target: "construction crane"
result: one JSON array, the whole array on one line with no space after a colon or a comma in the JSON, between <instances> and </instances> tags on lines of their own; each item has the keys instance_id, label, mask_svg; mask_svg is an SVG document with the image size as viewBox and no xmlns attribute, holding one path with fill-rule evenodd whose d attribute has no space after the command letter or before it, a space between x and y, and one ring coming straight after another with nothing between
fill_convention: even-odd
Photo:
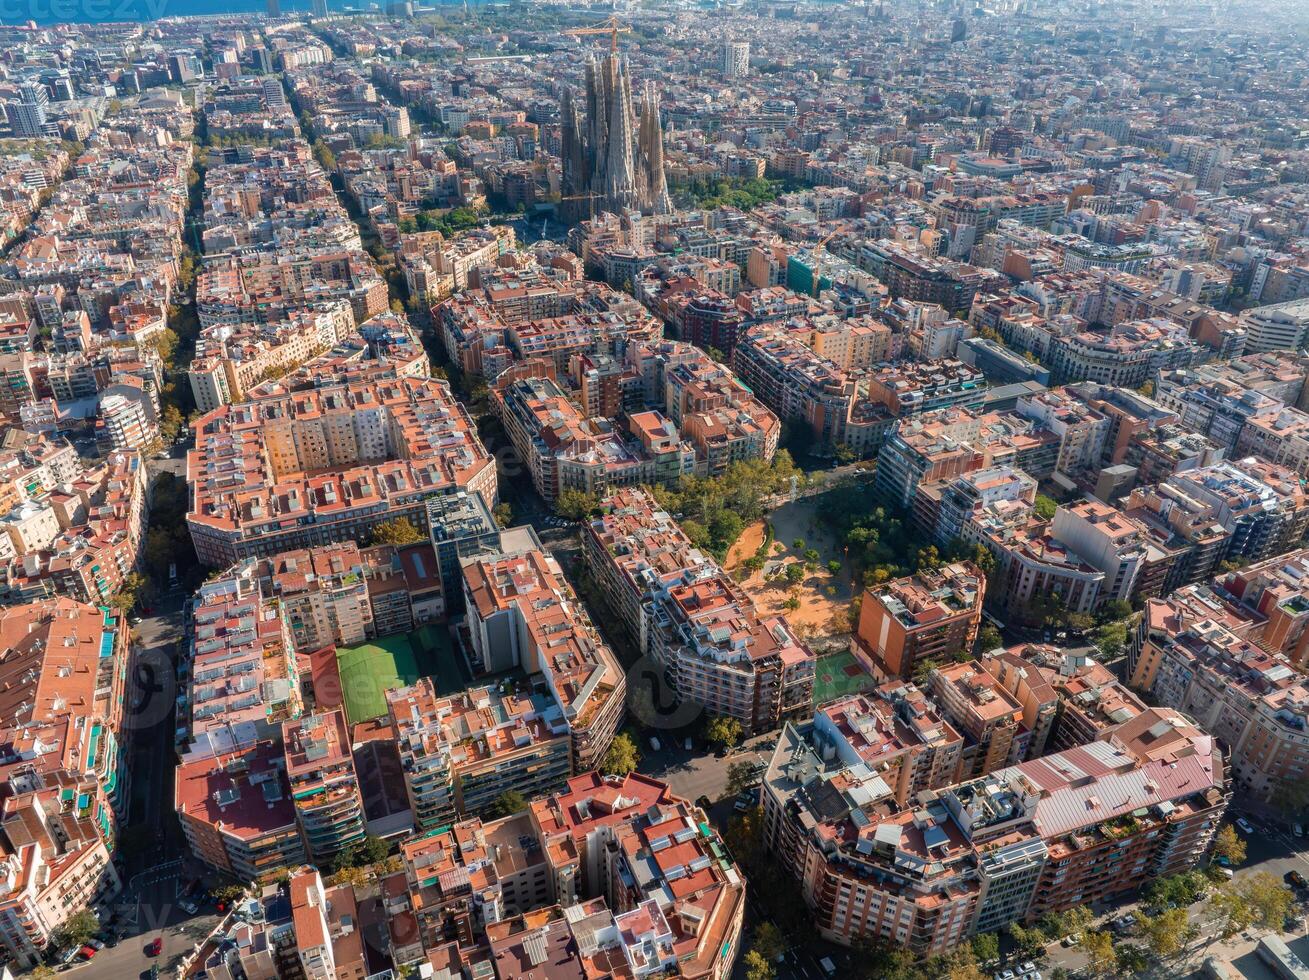
<instances>
[{"instance_id":1,"label":"construction crane","mask_svg":"<svg viewBox=\"0 0 1309 980\"><path fill-rule=\"evenodd\" d=\"M632 27L621 24L617 15L611 15L603 24L590 27L569 29L561 31L561 35L576 37L610 34L610 53L616 53L619 33L632 33Z\"/></svg>"}]
</instances>

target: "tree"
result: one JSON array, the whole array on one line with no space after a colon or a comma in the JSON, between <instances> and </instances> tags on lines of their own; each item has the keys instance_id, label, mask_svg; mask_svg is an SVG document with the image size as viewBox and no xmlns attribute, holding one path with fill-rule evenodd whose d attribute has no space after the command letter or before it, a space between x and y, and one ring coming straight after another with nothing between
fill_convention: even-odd
<instances>
[{"instance_id":1,"label":"tree","mask_svg":"<svg viewBox=\"0 0 1309 980\"><path fill-rule=\"evenodd\" d=\"M816 549L810 548L805 550L803 557L808 566L816 568L821 558L821 553Z\"/></svg>"},{"instance_id":2,"label":"tree","mask_svg":"<svg viewBox=\"0 0 1309 980\"><path fill-rule=\"evenodd\" d=\"M1109 623L1095 630L1094 635L1096 645L1103 659L1109 661L1119 657L1126 645L1126 627L1120 623Z\"/></svg>"},{"instance_id":3,"label":"tree","mask_svg":"<svg viewBox=\"0 0 1309 980\"><path fill-rule=\"evenodd\" d=\"M1106 931L1089 931L1083 936L1082 949L1087 959L1088 969L1092 976L1112 976L1118 972L1118 957L1113 945L1111 936Z\"/></svg>"},{"instance_id":4,"label":"tree","mask_svg":"<svg viewBox=\"0 0 1309 980\"><path fill-rule=\"evenodd\" d=\"M57 975L56 970L48 964L40 963L35 966L27 975L32 980L49 980Z\"/></svg>"},{"instance_id":5,"label":"tree","mask_svg":"<svg viewBox=\"0 0 1309 980\"><path fill-rule=\"evenodd\" d=\"M788 582L794 584L798 584L804 580L806 573L805 566L801 563L797 562L786 565L785 577Z\"/></svg>"},{"instance_id":6,"label":"tree","mask_svg":"<svg viewBox=\"0 0 1309 980\"><path fill-rule=\"evenodd\" d=\"M773 980L776 974L773 966L758 950L752 949L746 953L743 962L746 980Z\"/></svg>"},{"instance_id":7,"label":"tree","mask_svg":"<svg viewBox=\"0 0 1309 980\"><path fill-rule=\"evenodd\" d=\"M1298 819L1309 804L1309 781L1302 778L1296 778L1285 780L1281 780L1271 795L1270 802L1283 814L1289 817Z\"/></svg>"},{"instance_id":8,"label":"tree","mask_svg":"<svg viewBox=\"0 0 1309 980\"><path fill-rule=\"evenodd\" d=\"M370 877L366 868L362 866L347 865L338 868L329 876L329 883L334 886L348 885L354 888L360 888L367 885Z\"/></svg>"},{"instance_id":9,"label":"tree","mask_svg":"<svg viewBox=\"0 0 1309 980\"><path fill-rule=\"evenodd\" d=\"M770 963L775 963L784 952L787 945L781 932L776 925L768 921L763 921L756 928L753 935L752 949L758 952Z\"/></svg>"},{"instance_id":10,"label":"tree","mask_svg":"<svg viewBox=\"0 0 1309 980\"><path fill-rule=\"evenodd\" d=\"M730 796L738 795L758 781L754 764L747 761L732 762L728 767L727 772L726 794Z\"/></svg>"},{"instance_id":11,"label":"tree","mask_svg":"<svg viewBox=\"0 0 1309 980\"><path fill-rule=\"evenodd\" d=\"M1246 860L1246 844L1232 825L1224 825L1215 836L1213 848L1215 858L1224 858L1231 866L1238 866Z\"/></svg>"},{"instance_id":12,"label":"tree","mask_svg":"<svg viewBox=\"0 0 1309 980\"><path fill-rule=\"evenodd\" d=\"M1116 622L1126 619L1132 615L1131 603L1122 599L1111 599L1102 604L1098 614L1101 621L1107 623Z\"/></svg>"},{"instance_id":13,"label":"tree","mask_svg":"<svg viewBox=\"0 0 1309 980\"><path fill-rule=\"evenodd\" d=\"M1057 509L1057 502L1053 499L1046 495L1037 493L1035 500L1035 511L1037 515L1041 520L1048 521L1052 520Z\"/></svg>"},{"instance_id":14,"label":"tree","mask_svg":"<svg viewBox=\"0 0 1309 980\"><path fill-rule=\"evenodd\" d=\"M351 849L353 853L354 861L357 865L366 866L375 864L384 861L389 853L389 847L383 839L374 835L367 835L363 840L353 845Z\"/></svg>"},{"instance_id":15,"label":"tree","mask_svg":"<svg viewBox=\"0 0 1309 980\"><path fill-rule=\"evenodd\" d=\"M595 494L568 488L560 492L555 501L555 511L559 516L572 520L582 520L590 516L599 506L599 499Z\"/></svg>"},{"instance_id":16,"label":"tree","mask_svg":"<svg viewBox=\"0 0 1309 980\"><path fill-rule=\"evenodd\" d=\"M841 570L841 563L837 560L830 560L827 564L827 569L830 575L835 576L839 574Z\"/></svg>"},{"instance_id":17,"label":"tree","mask_svg":"<svg viewBox=\"0 0 1309 980\"><path fill-rule=\"evenodd\" d=\"M1252 923L1275 932L1283 932L1285 920L1294 905L1294 893L1284 886L1278 878L1265 870L1244 877L1237 885L1237 890L1251 912Z\"/></svg>"},{"instance_id":18,"label":"tree","mask_svg":"<svg viewBox=\"0 0 1309 980\"><path fill-rule=\"evenodd\" d=\"M609 775L625 775L635 770L640 762L641 754L635 740L626 732L621 732L613 739L600 767L602 772Z\"/></svg>"},{"instance_id":19,"label":"tree","mask_svg":"<svg viewBox=\"0 0 1309 980\"><path fill-rule=\"evenodd\" d=\"M792 547L796 552L801 552L805 549L806 545L805 539L801 538L795 538L792 543Z\"/></svg>"},{"instance_id":20,"label":"tree","mask_svg":"<svg viewBox=\"0 0 1309 980\"><path fill-rule=\"evenodd\" d=\"M1217 930L1217 936L1225 940L1244 931L1253 921L1253 912L1244 896L1228 883L1211 894L1207 907L1210 920Z\"/></svg>"},{"instance_id":21,"label":"tree","mask_svg":"<svg viewBox=\"0 0 1309 980\"><path fill-rule=\"evenodd\" d=\"M493 817L504 817L511 816L526 809L528 804L523 795L516 790L507 790L497 797L492 807Z\"/></svg>"},{"instance_id":22,"label":"tree","mask_svg":"<svg viewBox=\"0 0 1309 980\"><path fill-rule=\"evenodd\" d=\"M512 507L506 502L502 502L493 509L493 517L499 527L507 529L513 521L513 514Z\"/></svg>"},{"instance_id":23,"label":"tree","mask_svg":"<svg viewBox=\"0 0 1309 980\"><path fill-rule=\"evenodd\" d=\"M160 419L160 432L166 442L170 443L176 440L184 423L183 417L179 409L174 404L168 404L163 407Z\"/></svg>"},{"instance_id":24,"label":"tree","mask_svg":"<svg viewBox=\"0 0 1309 980\"><path fill-rule=\"evenodd\" d=\"M738 744L743 734L743 728L740 721L731 717L719 715L710 717L705 726L705 736L706 740L724 747L730 748Z\"/></svg>"},{"instance_id":25,"label":"tree","mask_svg":"<svg viewBox=\"0 0 1309 980\"><path fill-rule=\"evenodd\" d=\"M977 962L985 965L997 961L999 957L999 939L996 933L992 932L974 934L971 941L971 947Z\"/></svg>"},{"instance_id":26,"label":"tree","mask_svg":"<svg viewBox=\"0 0 1309 980\"><path fill-rule=\"evenodd\" d=\"M406 518L395 518L379 524L373 528L371 535L371 544L376 545L405 545L419 542L423 540L423 536L413 524Z\"/></svg>"},{"instance_id":27,"label":"tree","mask_svg":"<svg viewBox=\"0 0 1309 980\"><path fill-rule=\"evenodd\" d=\"M1019 955L1025 958L1037 955L1044 949L1046 941L1043 933L1035 927L1029 928L1015 922L1008 925L1007 930L1018 951Z\"/></svg>"},{"instance_id":28,"label":"tree","mask_svg":"<svg viewBox=\"0 0 1309 980\"><path fill-rule=\"evenodd\" d=\"M80 947L94 936L100 927L99 919L92 910L83 908L76 912L51 934L51 939L56 948Z\"/></svg>"},{"instance_id":29,"label":"tree","mask_svg":"<svg viewBox=\"0 0 1309 980\"><path fill-rule=\"evenodd\" d=\"M998 630L991 623L986 623L979 629L977 641L977 650L984 652L990 651L1003 646L1003 639Z\"/></svg>"},{"instance_id":30,"label":"tree","mask_svg":"<svg viewBox=\"0 0 1309 980\"><path fill-rule=\"evenodd\" d=\"M835 446L834 453L834 457L836 462L841 465L847 465L854 462L858 459L858 455L856 451L846 443L840 443Z\"/></svg>"},{"instance_id":31,"label":"tree","mask_svg":"<svg viewBox=\"0 0 1309 980\"><path fill-rule=\"evenodd\" d=\"M1156 916L1144 916L1142 925L1148 947L1153 955L1161 959L1173 956L1184 950L1197 934L1198 930L1189 922L1186 908L1180 907L1166 910Z\"/></svg>"},{"instance_id":32,"label":"tree","mask_svg":"<svg viewBox=\"0 0 1309 980\"><path fill-rule=\"evenodd\" d=\"M244 898L247 892L246 886L238 884L227 884L212 890L211 894L215 901L230 905Z\"/></svg>"}]
</instances>

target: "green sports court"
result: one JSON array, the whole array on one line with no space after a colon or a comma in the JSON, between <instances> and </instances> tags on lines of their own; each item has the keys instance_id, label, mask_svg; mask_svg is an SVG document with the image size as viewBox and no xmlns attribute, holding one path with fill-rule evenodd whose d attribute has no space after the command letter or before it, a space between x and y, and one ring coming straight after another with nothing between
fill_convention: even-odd
<instances>
[{"instance_id":1,"label":"green sports court","mask_svg":"<svg viewBox=\"0 0 1309 980\"><path fill-rule=\"evenodd\" d=\"M382 638L354 647L337 648L337 665L347 720L353 725L387 714L385 693L389 690L411 684L421 677L432 677L438 694L448 694L463 689L467 683L466 671L455 654L445 627L428 625L409 633Z\"/></svg>"},{"instance_id":2,"label":"green sports court","mask_svg":"<svg viewBox=\"0 0 1309 980\"><path fill-rule=\"evenodd\" d=\"M817 658L813 700L815 705L820 705L832 700L871 689L876 685L874 678L869 675L849 651L841 652Z\"/></svg>"}]
</instances>

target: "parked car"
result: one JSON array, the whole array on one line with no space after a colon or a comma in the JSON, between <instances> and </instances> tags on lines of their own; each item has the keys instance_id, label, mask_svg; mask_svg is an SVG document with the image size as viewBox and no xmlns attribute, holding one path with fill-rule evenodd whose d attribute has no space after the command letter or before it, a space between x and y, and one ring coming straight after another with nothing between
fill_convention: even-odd
<instances>
[{"instance_id":1,"label":"parked car","mask_svg":"<svg viewBox=\"0 0 1309 980\"><path fill-rule=\"evenodd\" d=\"M734 805L734 810L737 812L744 812L750 809L754 805L752 801L744 798L738 798Z\"/></svg>"},{"instance_id":2,"label":"parked car","mask_svg":"<svg viewBox=\"0 0 1309 980\"><path fill-rule=\"evenodd\" d=\"M83 959L88 961L94 958L98 951L98 950L89 945L83 945L78 951L78 955Z\"/></svg>"},{"instance_id":3,"label":"parked car","mask_svg":"<svg viewBox=\"0 0 1309 980\"><path fill-rule=\"evenodd\" d=\"M188 899L183 899L179 901L179 906L189 915L195 915L198 911L198 906L193 902Z\"/></svg>"},{"instance_id":4,"label":"parked car","mask_svg":"<svg viewBox=\"0 0 1309 980\"><path fill-rule=\"evenodd\" d=\"M1064 936L1061 941L1061 945L1066 948L1074 947L1080 944L1080 938L1077 934Z\"/></svg>"},{"instance_id":5,"label":"parked car","mask_svg":"<svg viewBox=\"0 0 1309 980\"><path fill-rule=\"evenodd\" d=\"M93 938L87 941L86 945L90 946L97 951L103 950L105 944L97 938Z\"/></svg>"},{"instance_id":6,"label":"parked car","mask_svg":"<svg viewBox=\"0 0 1309 980\"><path fill-rule=\"evenodd\" d=\"M162 948L162 937L157 937L145 946L145 954L151 957L155 957L160 955Z\"/></svg>"},{"instance_id":7,"label":"parked car","mask_svg":"<svg viewBox=\"0 0 1309 980\"><path fill-rule=\"evenodd\" d=\"M1028 974L1036 972L1037 968L1034 962L1030 961L1023 962L1018 969L1021 974Z\"/></svg>"},{"instance_id":8,"label":"parked car","mask_svg":"<svg viewBox=\"0 0 1309 980\"><path fill-rule=\"evenodd\" d=\"M1295 823L1292 827L1293 834L1297 837L1304 837L1305 835L1304 826L1300 823Z\"/></svg>"},{"instance_id":9,"label":"parked car","mask_svg":"<svg viewBox=\"0 0 1309 980\"><path fill-rule=\"evenodd\" d=\"M1234 823L1241 832L1248 836L1254 834L1254 827L1243 817L1238 817Z\"/></svg>"},{"instance_id":10,"label":"parked car","mask_svg":"<svg viewBox=\"0 0 1309 980\"><path fill-rule=\"evenodd\" d=\"M1234 876L1234 871L1229 867L1220 867L1220 872L1225 879L1230 881Z\"/></svg>"},{"instance_id":11,"label":"parked car","mask_svg":"<svg viewBox=\"0 0 1309 980\"><path fill-rule=\"evenodd\" d=\"M693 742L692 738L688 736L684 741L684 749L689 752L693 750Z\"/></svg>"},{"instance_id":12,"label":"parked car","mask_svg":"<svg viewBox=\"0 0 1309 980\"><path fill-rule=\"evenodd\" d=\"M1309 879L1306 879L1304 875L1297 870L1290 870L1284 876L1284 881L1293 887L1298 889L1309 888Z\"/></svg>"},{"instance_id":13,"label":"parked car","mask_svg":"<svg viewBox=\"0 0 1309 980\"><path fill-rule=\"evenodd\" d=\"M653 751L658 752L661 750L661 744L659 739L655 736L651 736L648 740L650 746Z\"/></svg>"}]
</instances>

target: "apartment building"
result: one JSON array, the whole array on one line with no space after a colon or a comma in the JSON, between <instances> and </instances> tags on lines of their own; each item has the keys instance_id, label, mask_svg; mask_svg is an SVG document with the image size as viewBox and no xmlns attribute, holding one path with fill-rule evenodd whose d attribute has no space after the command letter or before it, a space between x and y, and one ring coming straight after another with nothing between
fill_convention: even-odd
<instances>
[{"instance_id":1,"label":"apartment building","mask_svg":"<svg viewBox=\"0 0 1309 980\"><path fill-rule=\"evenodd\" d=\"M1239 555L1244 562L1256 562L1294 547L1303 537L1309 524L1309 507L1302 479L1276 464L1250 457L1193 469L1170 477L1164 484L1195 500L1229 536L1223 558Z\"/></svg>"},{"instance_id":2,"label":"apartment building","mask_svg":"<svg viewBox=\"0 0 1309 980\"><path fill-rule=\"evenodd\" d=\"M1218 596L1189 587L1179 596L1150 600L1131 643L1129 663L1133 667L1129 683L1156 703L1187 712L1229 751L1233 786L1265 803L1276 799L1281 787L1303 781L1309 756L1304 737L1309 698L1303 676L1278 655L1255 645L1242 628L1249 619L1230 609Z\"/></svg>"},{"instance_id":3,"label":"apartment building","mask_svg":"<svg viewBox=\"0 0 1309 980\"><path fill-rule=\"evenodd\" d=\"M281 745L270 740L246 744L224 753L221 763L211 756L187 757L177 768L173 801L190 852L200 863L244 881L271 882L283 869L301 866L306 860L304 842L296 822L296 809L290 795L286 774L286 756Z\"/></svg>"},{"instance_id":4,"label":"apartment building","mask_svg":"<svg viewBox=\"0 0 1309 980\"><path fill-rule=\"evenodd\" d=\"M1096 500L1081 500L1073 504L1060 506L1055 513L1051 528L1053 536L1094 567L1105 573L1099 594L1101 601L1116 599L1127 600L1139 592L1138 586L1150 560L1148 531L1145 527L1115 508Z\"/></svg>"},{"instance_id":5,"label":"apartment building","mask_svg":"<svg viewBox=\"0 0 1309 980\"><path fill-rule=\"evenodd\" d=\"M877 689L873 695L857 694L818 706L813 717L813 743L824 759L839 758L845 765L865 765L880 774L898 804L906 807L923 790L943 788L957 781L965 737L944 717L940 708L913 685L894 681Z\"/></svg>"},{"instance_id":6,"label":"apartment building","mask_svg":"<svg viewBox=\"0 0 1309 980\"><path fill-rule=\"evenodd\" d=\"M286 754L286 772L299 826L310 861L319 864L362 840L365 832L363 803L353 760L352 743L342 710L320 712L284 722L282 736Z\"/></svg>"},{"instance_id":7,"label":"apartment building","mask_svg":"<svg viewBox=\"0 0 1309 980\"><path fill-rule=\"evenodd\" d=\"M523 684L497 684L439 697L430 678L422 678L416 684L386 692L391 725L395 730L413 822L419 830L430 830L464 816L488 813L501 793L513 791L529 798L557 789L572 773L570 726L553 700Z\"/></svg>"},{"instance_id":8,"label":"apartment building","mask_svg":"<svg viewBox=\"0 0 1309 980\"><path fill-rule=\"evenodd\" d=\"M112 836L107 837L92 818L63 811L54 788L47 792L26 792L6 799L0 829L5 847L0 863L0 947L8 961L22 968L36 967L50 950L53 936L76 913L111 901L121 889L121 879L111 858Z\"/></svg>"},{"instance_id":9,"label":"apartment building","mask_svg":"<svg viewBox=\"0 0 1309 980\"><path fill-rule=\"evenodd\" d=\"M317 868L306 866L296 870L290 877L287 886L291 913L295 957L301 975L307 980L363 980L369 973L354 887L347 884L329 888L325 885Z\"/></svg>"},{"instance_id":10,"label":"apartment building","mask_svg":"<svg viewBox=\"0 0 1309 980\"><path fill-rule=\"evenodd\" d=\"M1192 867L1206 851L1229 799L1222 756L1213 740L1173 711L1151 709L1092 744L1005 768L986 776L920 794L910 806L900 806L886 781L861 759L852 763L824 749L813 722L785 728L763 779L765 844L796 879L821 937L846 945L879 939L910 949L920 958L943 953L976 934L1140 889L1149 880Z\"/></svg>"},{"instance_id":11,"label":"apartment building","mask_svg":"<svg viewBox=\"0 0 1309 980\"><path fill-rule=\"evenodd\" d=\"M942 360L915 362L883 367L870 375L867 382L867 397L872 402L885 405L894 417L902 418L954 407L977 410L982 407L987 382L980 371L952 358Z\"/></svg>"},{"instance_id":12,"label":"apartment building","mask_svg":"<svg viewBox=\"0 0 1309 980\"><path fill-rule=\"evenodd\" d=\"M1089 656L1074 654L1044 644L1027 644L1014 649L992 651L981 658L981 666L1024 706L1023 724L1031 733L1025 756L1030 759L1043 755L1047 749L1060 751L1099 740L1105 733L1142 713L1148 706L1118 680L1113 672Z\"/></svg>"},{"instance_id":13,"label":"apartment building","mask_svg":"<svg viewBox=\"0 0 1309 980\"><path fill-rule=\"evenodd\" d=\"M178 728L187 730L187 757L207 759L212 766L214 756L244 742L280 740L283 722L299 717L302 706L299 671L290 624L282 615L277 600L263 591L256 561L250 559L221 576L202 585L195 597L192 617L193 629L187 656L191 667L190 684L178 711Z\"/></svg>"},{"instance_id":14,"label":"apartment building","mask_svg":"<svg viewBox=\"0 0 1309 980\"><path fill-rule=\"evenodd\" d=\"M674 482L695 471L695 450L659 412L637 413L628 420L632 438L626 440L606 418L586 418L550 378L519 378L494 390L493 401L498 415L521 458L527 463L534 487L551 504L566 489L602 495L610 488L656 482Z\"/></svg>"},{"instance_id":15,"label":"apartment building","mask_svg":"<svg viewBox=\"0 0 1309 980\"><path fill-rule=\"evenodd\" d=\"M637 971L656 965L679 977L721 980L729 976L739 952L746 883L735 866L723 858L720 841L697 808L671 794L664 783L637 773L611 778L593 772L571 778L566 791L531 802L530 811L535 837L545 858L554 901L565 908L599 895L618 919L635 924L654 917L649 924L638 925L634 936L656 931L660 952ZM650 902L661 894L673 901Z\"/></svg>"},{"instance_id":16,"label":"apartment building","mask_svg":"<svg viewBox=\"0 0 1309 980\"><path fill-rule=\"evenodd\" d=\"M625 715L626 680L612 652L599 636L554 558L537 546L522 551L463 560L466 625L474 664L487 674L520 669L536 684L543 685L569 732L572 771L579 772L596 767L604 757Z\"/></svg>"},{"instance_id":17,"label":"apartment building","mask_svg":"<svg viewBox=\"0 0 1309 980\"><path fill-rule=\"evenodd\" d=\"M75 454L52 448L37 465L17 461L7 472L7 498L15 504L0 522L0 559L10 601L22 602L62 594L88 602L103 603L119 593L126 578L137 569L142 551L148 510L146 465L136 452L112 452L99 467L83 470Z\"/></svg>"},{"instance_id":18,"label":"apartment building","mask_svg":"<svg viewBox=\"0 0 1309 980\"><path fill-rule=\"evenodd\" d=\"M970 562L958 562L895 580L865 591L852 651L876 677L910 679L927 664L934 664L971 650L977 636L986 589L986 577Z\"/></svg>"},{"instance_id":19,"label":"apartment building","mask_svg":"<svg viewBox=\"0 0 1309 980\"><path fill-rule=\"evenodd\" d=\"M1264 620L1262 628L1252 637L1259 646L1284 658L1295 670L1304 671L1309 663L1309 638L1305 632L1309 619L1309 549L1299 549L1219 576L1214 584L1222 593L1241 603L1243 607Z\"/></svg>"},{"instance_id":20,"label":"apartment building","mask_svg":"<svg viewBox=\"0 0 1309 980\"><path fill-rule=\"evenodd\" d=\"M976 660L935 667L929 676L929 691L939 705L943 715L967 738L959 757L960 763L956 781L963 781L986 775L1010 764L1015 764L1027 757L1030 732L1023 723L1023 706Z\"/></svg>"},{"instance_id":21,"label":"apartment building","mask_svg":"<svg viewBox=\"0 0 1309 980\"><path fill-rule=\"evenodd\" d=\"M711 712L737 718L748 731L768 731L797 714L807 714L812 701L815 657L780 617L765 617L709 556L692 545L679 525L642 489L614 491L602 504L603 514L589 524L583 538L583 553L608 605L631 640L644 654L654 657L667 668L680 696L703 705Z\"/></svg>"},{"instance_id":22,"label":"apartment building","mask_svg":"<svg viewBox=\"0 0 1309 980\"><path fill-rule=\"evenodd\" d=\"M196 445L188 454L188 481L192 487L192 508L187 518L199 560L209 565L227 565L251 555L271 556L283 551L360 538L379 523L404 516L418 527L426 527L426 498L464 490L480 493L488 503L496 500L496 471L471 422L444 381L407 377L355 380L224 406L204 415L195 423Z\"/></svg>"}]
</instances>

